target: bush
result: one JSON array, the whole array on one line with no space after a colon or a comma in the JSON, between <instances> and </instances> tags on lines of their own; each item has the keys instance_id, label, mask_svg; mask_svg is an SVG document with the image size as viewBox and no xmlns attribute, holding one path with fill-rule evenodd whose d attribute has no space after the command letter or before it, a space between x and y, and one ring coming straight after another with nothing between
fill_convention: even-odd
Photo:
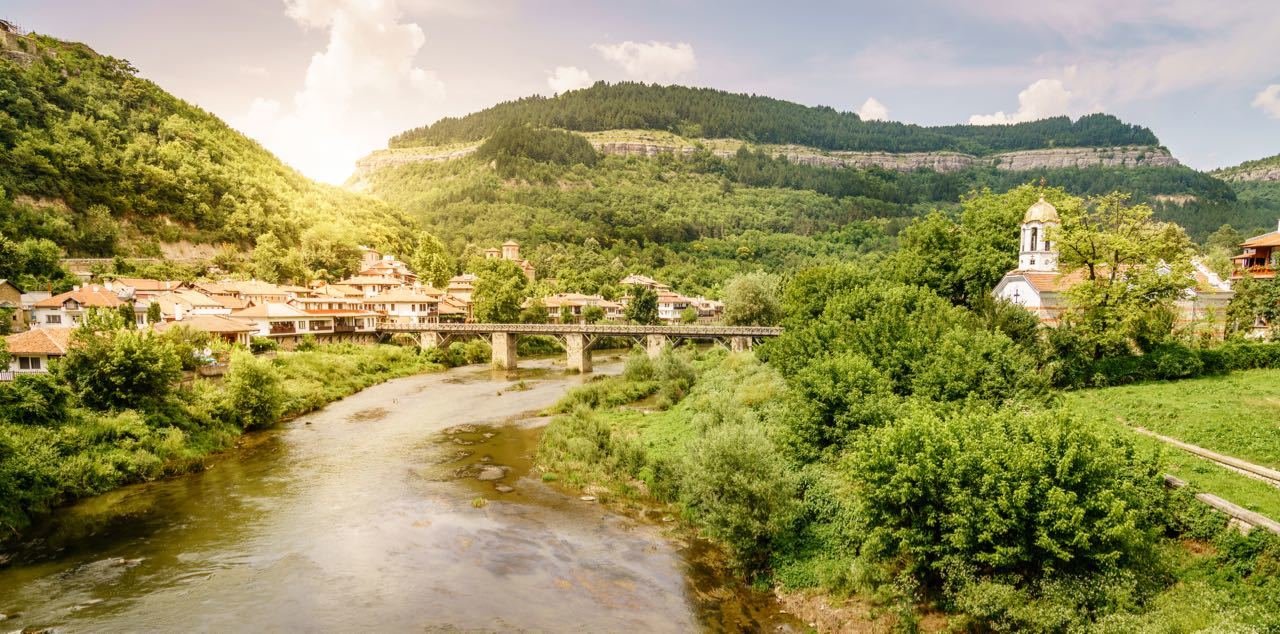
<instances>
[{"instance_id":1,"label":"bush","mask_svg":"<svg viewBox=\"0 0 1280 634\"><path fill-rule=\"evenodd\" d=\"M690 516L712 537L727 545L737 564L748 570L758 570L768 559L772 541L791 521L798 507L795 498L798 481L792 469L771 440L759 429L744 425L727 424L709 430L707 434L693 443L680 469L679 500Z\"/></svg>"},{"instance_id":2,"label":"bush","mask_svg":"<svg viewBox=\"0 0 1280 634\"><path fill-rule=\"evenodd\" d=\"M83 404L96 410L155 407L168 396L181 374L181 361L173 343L148 331L118 330L96 333L83 329L74 334L71 348L59 367L59 372L68 382Z\"/></svg>"},{"instance_id":3,"label":"bush","mask_svg":"<svg viewBox=\"0 0 1280 634\"><path fill-rule=\"evenodd\" d=\"M1070 346L1070 332L1052 334L1058 358L1053 373L1053 383L1058 386L1075 388L1115 386L1144 381L1174 380L1239 370L1280 367L1280 344L1245 342L1229 343L1211 348L1195 348L1173 343L1160 344L1144 355L1109 356L1094 360L1080 358Z\"/></svg>"},{"instance_id":4,"label":"bush","mask_svg":"<svg viewBox=\"0 0 1280 634\"><path fill-rule=\"evenodd\" d=\"M232 356L231 366L226 377L226 403L233 420L244 430L268 427L276 422L282 414L284 405L284 395L279 374L269 361L257 358L248 353L237 352Z\"/></svg>"},{"instance_id":5,"label":"bush","mask_svg":"<svg viewBox=\"0 0 1280 634\"><path fill-rule=\"evenodd\" d=\"M71 392L60 378L49 374L19 374L11 382L0 382L0 422L7 422L19 424L51 426L60 425L66 421L71 399Z\"/></svg>"},{"instance_id":6,"label":"bush","mask_svg":"<svg viewBox=\"0 0 1280 634\"><path fill-rule=\"evenodd\" d=\"M295 348L296 351L301 352L305 352L314 351L317 347L317 342L314 334L308 333L302 336Z\"/></svg>"},{"instance_id":7,"label":"bush","mask_svg":"<svg viewBox=\"0 0 1280 634\"><path fill-rule=\"evenodd\" d=\"M1101 437L1060 413L1029 414L978 408L943 420L919 407L896 424L873 431L861 439L843 462L869 528L861 553L867 563L902 569L932 593L990 579L1025 589L1042 580L1096 574L1108 575L1149 565L1154 560L1154 546L1166 518L1163 509L1167 498L1155 459L1140 457L1133 445L1117 437Z\"/></svg>"},{"instance_id":8,"label":"bush","mask_svg":"<svg viewBox=\"0 0 1280 634\"><path fill-rule=\"evenodd\" d=\"M275 351L279 350L279 345L277 341L267 337L255 336L251 338L250 347L250 351L255 354L259 354L270 351Z\"/></svg>"},{"instance_id":9,"label":"bush","mask_svg":"<svg viewBox=\"0 0 1280 634\"><path fill-rule=\"evenodd\" d=\"M799 372L792 381L794 405L787 419L788 426L787 443L798 456L810 460L817 458L819 453L830 447L842 448L850 433L860 428L879 425L891 420L900 403L893 391L891 381L861 354L843 353L838 355L819 359Z\"/></svg>"}]
</instances>

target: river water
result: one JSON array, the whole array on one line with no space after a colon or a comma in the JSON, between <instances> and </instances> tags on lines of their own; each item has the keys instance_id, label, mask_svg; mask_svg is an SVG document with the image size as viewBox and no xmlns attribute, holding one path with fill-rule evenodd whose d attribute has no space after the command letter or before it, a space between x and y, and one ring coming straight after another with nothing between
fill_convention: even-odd
<instances>
[{"instance_id":1,"label":"river water","mask_svg":"<svg viewBox=\"0 0 1280 634\"><path fill-rule=\"evenodd\" d=\"M543 360L514 375L469 367L381 384L274 430L246 436L241 447L213 460L205 472L126 488L61 509L6 553L0 576L0 631L39 627L70 631L459 631L652 632L793 630L796 624L765 597L731 582L704 561L702 544L669 539L658 522L615 514L600 505L557 490L528 474L542 420L533 417L584 378L559 373ZM598 372L617 372L617 361L598 364Z\"/></svg>"}]
</instances>

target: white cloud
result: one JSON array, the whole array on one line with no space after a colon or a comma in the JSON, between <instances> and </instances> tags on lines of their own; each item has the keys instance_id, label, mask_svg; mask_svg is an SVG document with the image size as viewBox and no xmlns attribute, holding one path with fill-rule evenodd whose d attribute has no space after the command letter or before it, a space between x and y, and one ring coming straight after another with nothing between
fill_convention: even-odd
<instances>
[{"instance_id":1,"label":"white cloud","mask_svg":"<svg viewBox=\"0 0 1280 634\"><path fill-rule=\"evenodd\" d=\"M586 70L572 66L557 66L552 72L548 73L547 83L552 92L557 94L590 86L592 82L590 75Z\"/></svg>"},{"instance_id":2,"label":"white cloud","mask_svg":"<svg viewBox=\"0 0 1280 634\"><path fill-rule=\"evenodd\" d=\"M418 24L402 22L397 0L363 0L357 3L340 0L284 0L286 14L303 27L327 29L329 38L325 50L313 54L301 88L287 104L264 98L255 99L244 115L231 122L306 175L337 184L350 174L355 160L372 150L382 146L393 133L431 120L429 108L444 98L444 86L434 73L416 66L415 58L426 40Z\"/></svg>"},{"instance_id":3,"label":"white cloud","mask_svg":"<svg viewBox=\"0 0 1280 634\"><path fill-rule=\"evenodd\" d=\"M598 44L592 45L605 59L622 67L627 74L636 79L647 82L668 83L683 75L690 73L696 68L696 59L692 46L687 43L673 43L654 41L643 43L627 41L615 44Z\"/></svg>"},{"instance_id":4,"label":"white cloud","mask_svg":"<svg viewBox=\"0 0 1280 634\"><path fill-rule=\"evenodd\" d=\"M1001 111L988 115L972 115L968 121L975 125L988 125L1016 123L1035 120L1069 113L1073 94L1064 87L1063 82L1057 79L1040 79L1018 93L1018 110L1010 114Z\"/></svg>"},{"instance_id":5,"label":"white cloud","mask_svg":"<svg viewBox=\"0 0 1280 634\"><path fill-rule=\"evenodd\" d=\"M1250 105L1263 111L1272 118L1280 119L1280 84L1271 84L1257 94Z\"/></svg>"},{"instance_id":6,"label":"white cloud","mask_svg":"<svg viewBox=\"0 0 1280 634\"><path fill-rule=\"evenodd\" d=\"M889 110L885 105L873 97L869 97L858 109L855 113L863 120L877 120L882 121L888 119Z\"/></svg>"}]
</instances>

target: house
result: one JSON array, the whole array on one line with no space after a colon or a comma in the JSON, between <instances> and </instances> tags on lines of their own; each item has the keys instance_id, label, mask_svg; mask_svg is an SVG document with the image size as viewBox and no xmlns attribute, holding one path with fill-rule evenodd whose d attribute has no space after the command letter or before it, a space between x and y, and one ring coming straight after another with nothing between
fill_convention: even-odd
<instances>
[{"instance_id":1,"label":"house","mask_svg":"<svg viewBox=\"0 0 1280 634\"><path fill-rule=\"evenodd\" d=\"M361 274L334 283L329 286L341 289L349 289L358 293L365 298L369 298L406 285L402 279L396 277L380 275L369 275Z\"/></svg>"},{"instance_id":2,"label":"house","mask_svg":"<svg viewBox=\"0 0 1280 634\"><path fill-rule=\"evenodd\" d=\"M439 320L442 322L468 322L472 320L473 315L471 302L463 300L449 294L447 294L442 297L438 308L439 312Z\"/></svg>"},{"instance_id":3,"label":"house","mask_svg":"<svg viewBox=\"0 0 1280 634\"><path fill-rule=\"evenodd\" d=\"M31 325L34 328L72 326L78 325L89 308L114 309L125 303L113 292L101 286L93 286L77 287L71 291L59 294L37 302L32 305Z\"/></svg>"},{"instance_id":4,"label":"house","mask_svg":"<svg viewBox=\"0 0 1280 634\"><path fill-rule=\"evenodd\" d=\"M270 303L284 303L296 297L310 294L310 290L305 288L293 286L282 286L258 280L246 281L225 281L212 285L198 285L196 289L211 295L223 294L242 299L250 305L258 305ZM222 293L210 292L216 289Z\"/></svg>"},{"instance_id":5,"label":"house","mask_svg":"<svg viewBox=\"0 0 1280 634\"><path fill-rule=\"evenodd\" d=\"M390 255L384 255L381 259L375 262L362 266L358 276L385 277L394 278L407 285L417 284L418 276L403 262Z\"/></svg>"},{"instance_id":6,"label":"house","mask_svg":"<svg viewBox=\"0 0 1280 634\"><path fill-rule=\"evenodd\" d=\"M724 303L717 300L707 299L702 297L692 298L691 305L697 310L699 319L706 321L713 321L720 318L724 310Z\"/></svg>"},{"instance_id":7,"label":"house","mask_svg":"<svg viewBox=\"0 0 1280 634\"><path fill-rule=\"evenodd\" d=\"M550 320L559 324L562 311L567 308L572 315L575 323L581 322L586 308L592 306L597 306L603 310L605 318L613 320L622 319L623 313L623 304L604 299L601 295L587 295L575 293L559 293L542 298L543 303L547 309ZM525 303L526 307L531 304L531 299Z\"/></svg>"},{"instance_id":8,"label":"house","mask_svg":"<svg viewBox=\"0 0 1280 634\"><path fill-rule=\"evenodd\" d=\"M234 310L245 306L234 308L226 303L195 290L186 289L164 293L153 297L147 303L159 303L162 321L180 320L189 315L230 315Z\"/></svg>"},{"instance_id":9,"label":"house","mask_svg":"<svg viewBox=\"0 0 1280 634\"><path fill-rule=\"evenodd\" d=\"M658 293L672 291L671 287L652 278L643 275L631 274L620 281L620 285L631 286L643 286L651 289Z\"/></svg>"},{"instance_id":10,"label":"house","mask_svg":"<svg viewBox=\"0 0 1280 634\"><path fill-rule=\"evenodd\" d=\"M658 320L669 323L676 323L681 321L683 316L684 311L694 303L694 299L683 296L678 293L669 291L660 291L657 293L658 301Z\"/></svg>"},{"instance_id":11,"label":"house","mask_svg":"<svg viewBox=\"0 0 1280 634\"><path fill-rule=\"evenodd\" d=\"M1280 265L1280 237L1280 226L1277 231L1253 237L1241 243L1242 253L1232 258L1233 268L1231 279L1236 280L1247 275L1256 279L1275 279L1276 270Z\"/></svg>"},{"instance_id":12,"label":"house","mask_svg":"<svg viewBox=\"0 0 1280 634\"><path fill-rule=\"evenodd\" d=\"M1018 269L1007 272L993 291L995 297L1021 306L1036 315L1043 324L1057 327L1067 306L1066 291L1085 280L1085 272L1080 269L1066 273L1059 272L1057 246L1050 237L1060 226L1060 220L1055 207L1042 198L1025 212L1022 224ZM1183 297L1175 302L1177 325L1207 322L1214 324L1214 329L1220 336L1224 322L1225 309L1233 294L1229 284L1207 268L1201 260L1192 260L1192 284Z\"/></svg>"},{"instance_id":13,"label":"house","mask_svg":"<svg viewBox=\"0 0 1280 634\"><path fill-rule=\"evenodd\" d=\"M450 279L446 290L448 294L463 302L470 303L478 278L474 274L464 273Z\"/></svg>"},{"instance_id":14,"label":"house","mask_svg":"<svg viewBox=\"0 0 1280 634\"><path fill-rule=\"evenodd\" d=\"M197 331L205 332L220 338L232 344L249 345L252 337L258 331L258 327L251 323L220 314L194 314L178 319L151 324L154 331L160 333L166 332L175 328L184 327Z\"/></svg>"},{"instance_id":15,"label":"house","mask_svg":"<svg viewBox=\"0 0 1280 634\"><path fill-rule=\"evenodd\" d=\"M396 288L366 299L363 305L364 309L382 313L384 323L399 324L417 324L438 322L440 314L439 305L445 293L429 286L420 288L408 287Z\"/></svg>"},{"instance_id":16,"label":"house","mask_svg":"<svg viewBox=\"0 0 1280 634\"><path fill-rule=\"evenodd\" d=\"M49 371L49 360L64 357L69 349L71 338L75 329L70 327L43 327L4 337L11 359L7 370L14 373L44 373Z\"/></svg>"},{"instance_id":17,"label":"house","mask_svg":"<svg viewBox=\"0 0 1280 634\"><path fill-rule=\"evenodd\" d=\"M136 278L118 277L104 282L103 287L115 293L123 299L132 299L140 302L151 298L157 295L178 290L188 285L182 281L167 281L144 278Z\"/></svg>"},{"instance_id":18,"label":"house","mask_svg":"<svg viewBox=\"0 0 1280 634\"><path fill-rule=\"evenodd\" d=\"M254 327L253 335L272 338L288 348L296 344L306 334L319 335L333 333L334 318L330 316L312 315L302 309L286 304L269 302L248 307L231 314L235 319L246 322Z\"/></svg>"},{"instance_id":19,"label":"house","mask_svg":"<svg viewBox=\"0 0 1280 634\"><path fill-rule=\"evenodd\" d=\"M0 317L8 311L7 331L12 333L21 332L27 329L27 311L24 307L22 301L23 291L12 281L0 279Z\"/></svg>"}]
</instances>

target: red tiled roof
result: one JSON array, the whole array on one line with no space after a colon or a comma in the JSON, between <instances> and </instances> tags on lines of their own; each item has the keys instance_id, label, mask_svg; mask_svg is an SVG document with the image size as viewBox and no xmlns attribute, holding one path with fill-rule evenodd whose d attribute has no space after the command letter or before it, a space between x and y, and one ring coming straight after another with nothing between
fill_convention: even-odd
<instances>
[{"instance_id":1,"label":"red tiled roof","mask_svg":"<svg viewBox=\"0 0 1280 634\"><path fill-rule=\"evenodd\" d=\"M60 308L67 300L73 300L86 307L115 308L123 303L117 295L99 286L94 285L63 293L35 303L34 308Z\"/></svg>"},{"instance_id":2,"label":"red tiled roof","mask_svg":"<svg viewBox=\"0 0 1280 634\"><path fill-rule=\"evenodd\" d=\"M74 328L67 327L63 328L40 328L4 337L10 354L38 354L58 356L65 355L69 347Z\"/></svg>"}]
</instances>

